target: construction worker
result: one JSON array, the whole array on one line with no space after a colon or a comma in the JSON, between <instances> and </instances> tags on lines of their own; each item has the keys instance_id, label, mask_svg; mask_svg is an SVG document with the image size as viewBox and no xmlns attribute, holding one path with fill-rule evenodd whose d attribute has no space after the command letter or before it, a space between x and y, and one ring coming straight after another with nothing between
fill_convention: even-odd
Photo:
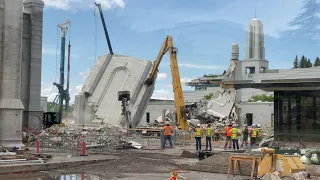
<instances>
[{"instance_id":1,"label":"construction worker","mask_svg":"<svg viewBox=\"0 0 320 180\"><path fill-rule=\"evenodd\" d=\"M257 133L257 143L259 144L261 142L262 138L262 133L261 126L259 123L257 126L258 135Z\"/></svg>"},{"instance_id":2,"label":"construction worker","mask_svg":"<svg viewBox=\"0 0 320 180\"><path fill-rule=\"evenodd\" d=\"M248 144L248 142L249 130L247 126L246 124L245 127L242 131L243 139L241 146L242 148L245 143L246 148Z\"/></svg>"},{"instance_id":3,"label":"construction worker","mask_svg":"<svg viewBox=\"0 0 320 180\"><path fill-rule=\"evenodd\" d=\"M251 146L254 146L256 143L256 139L258 135L258 132L255 124L252 124L251 128L252 127L250 131L250 142Z\"/></svg>"},{"instance_id":4,"label":"construction worker","mask_svg":"<svg viewBox=\"0 0 320 180\"><path fill-rule=\"evenodd\" d=\"M206 133L206 150L208 150L208 145L210 149L210 151L212 151L212 146L211 142L212 136L212 129L210 124L207 124Z\"/></svg>"},{"instance_id":5,"label":"construction worker","mask_svg":"<svg viewBox=\"0 0 320 180\"><path fill-rule=\"evenodd\" d=\"M174 171L173 171L172 175L169 180L178 180L178 172Z\"/></svg>"},{"instance_id":6,"label":"construction worker","mask_svg":"<svg viewBox=\"0 0 320 180\"><path fill-rule=\"evenodd\" d=\"M226 136L226 140L224 148L227 148L228 143L229 145L228 149L229 148L231 148L231 135L230 131L232 128L232 124L229 124L228 128L227 126L225 130Z\"/></svg>"},{"instance_id":7,"label":"construction worker","mask_svg":"<svg viewBox=\"0 0 320 180\"><path fill-rule=\"evenodd\" d=\"M193 130L195 130L196 147L197 152L200 152L201 150L201 144L202 130L199 123L198 125L197 123L197 127Z\"/></svg>"},{"instance_id":8,"label":"construction worker","mask_svg":"<svg viewBox=\"0 0 320 180\"><path fill-rule=\"evenodd\" d=\"M170 147L173 148L172 140L172 136L171 138L173 131L172 125L171 127L169 120L168 122L167 120L166 124L163 129L164 140L163 143L162 148L165 148L165 145L167 141L168 140L170 144Z\"/></svg>"},{"instance_id":9,"label":"construction worker","mask_svg":"<svg viewBox=\"0 0 320 180\"><path fill-rule=\"evenodd\" d=\"M238 137L241 133L241 132L236 126L236 124L233 124L232 127L232 129L230 130L232 142L233 144L233 148L236 149L236 148L239 149L238 138Z\"/></svg>"}]
</instances>

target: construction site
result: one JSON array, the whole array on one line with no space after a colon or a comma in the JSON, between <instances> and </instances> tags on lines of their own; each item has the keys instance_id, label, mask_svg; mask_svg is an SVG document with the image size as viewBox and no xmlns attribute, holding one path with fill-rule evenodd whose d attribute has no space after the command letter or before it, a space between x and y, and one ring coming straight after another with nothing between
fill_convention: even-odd
<instances>
[{"instance_id":1,"label":"construction site","mask_svg":"<svg viewBox=\"0 0 320 180\"><path fill-rule=\"evenodd\" d=\"M154 55L154 61L142 60L126 55L117 54L113 48L103 10L103 6L97 2L92 4L100 18L108 51L98 57L90 71L79 94L70 98L70 66L72 66L72 48L70 38L70 30L72 19L57 25L60 35L59 80L52 83L58 92L53 102L47 104L47 97L41 97L41 82L43 18L45 3L41 0L0 0L0 100L0 179L87 180L121 179L126 180L145 179L160 180L169 179L212 180L237 179L289 180L320 179L320 78L320 67L284 69L270 69L265 54L270 52L264 47L264 34L262 21L255 17L249 23L246 37L245 58L241 60L238 42L230 43L230 58L228 67L222 75L203 75L184 84L196 90L184 92L179 70L179 56L174 37L169 35L163 37L163 42L159 42L159 53ZM152 99L160 65L166 54L169 56L174 100ZM270 101L252 100L256 96L272 97ZM71 104L71 98L76 100Z\"/></svg>"}]
</instances>

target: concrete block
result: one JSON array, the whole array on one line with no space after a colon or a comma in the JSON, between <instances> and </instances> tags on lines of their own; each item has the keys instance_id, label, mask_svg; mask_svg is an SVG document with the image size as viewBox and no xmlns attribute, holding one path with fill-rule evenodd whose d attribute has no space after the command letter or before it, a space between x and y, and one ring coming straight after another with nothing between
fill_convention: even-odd
<instances>
[{"instance_id":1,"label":"concrete block","mask_svg":"<svg viewBox=\"0 0 320 180\"><path fill-rule=\"evenodd\" d=\"M151 96L154 88L153 86L149 87L144 86L144 82L147 78L152 68L152 64L151 61L143 61L126 56L115 55L111 57L110 55L104 55L98 59L95 65L90 72L85 84L79 96L77 96L76 109L77 114L75 114L76 123L83 124L92 123L104 123L118 125L125 125L125 120L121 114L121 102L118 101L117 96L117 92L121 90L129 90L131 95L131 99L129 104L133 126L138 125L144 113L147 103ZM87 96L84 102L85 95ZM81 118L85 117L85 119Z\"/></svg>"}]
</instances>

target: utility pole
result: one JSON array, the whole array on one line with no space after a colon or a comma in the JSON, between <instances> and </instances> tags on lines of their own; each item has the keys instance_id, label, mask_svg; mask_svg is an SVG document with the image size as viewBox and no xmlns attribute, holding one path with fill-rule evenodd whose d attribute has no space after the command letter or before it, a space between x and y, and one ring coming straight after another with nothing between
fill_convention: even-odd
<instances>
[{"instance_id":1,"label":"utility pole","mask_svg":"<svg viewBox=\"0 0 320 180\"><path fill-rule=\"evenodd\" d=\"M63 23L58 25L58 26L61 30L61 42L60 61L60 76L59 83L52 83L58 88L59 92L59 111L58 109L59 116L58 118L60 123L62 122L63 104L64 99L66 102L66 107L67 105L68 107L70 98L69 93L69 87L67 87L67 90L64 90L64 79L65 61L65 39L66 33L68 29L68 25L72 22L69 20L67 20L67 21Z\"/></svg>"}]
</instances>

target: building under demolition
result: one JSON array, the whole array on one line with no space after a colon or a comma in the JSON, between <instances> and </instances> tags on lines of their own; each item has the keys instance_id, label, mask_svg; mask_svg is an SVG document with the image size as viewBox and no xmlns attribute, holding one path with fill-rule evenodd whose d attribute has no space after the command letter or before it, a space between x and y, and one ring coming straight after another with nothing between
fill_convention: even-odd
<instances>
[{"instance_id":1,"label":"building under demolition","mask_svg":"<svg viewBox=\"0 0 320 180\"><path fill-rule=\"evenodd\" d=\"M0 32L0 69L1 73L0 82L0 144L6 147L18 146L21 145L22 131L22 127L36 130L41 128L43 108L40 103L41 99L41 75L42 53L42 37L43 11L44 3L40 0L0 0Z\"/></svg>"}]
</instances>

